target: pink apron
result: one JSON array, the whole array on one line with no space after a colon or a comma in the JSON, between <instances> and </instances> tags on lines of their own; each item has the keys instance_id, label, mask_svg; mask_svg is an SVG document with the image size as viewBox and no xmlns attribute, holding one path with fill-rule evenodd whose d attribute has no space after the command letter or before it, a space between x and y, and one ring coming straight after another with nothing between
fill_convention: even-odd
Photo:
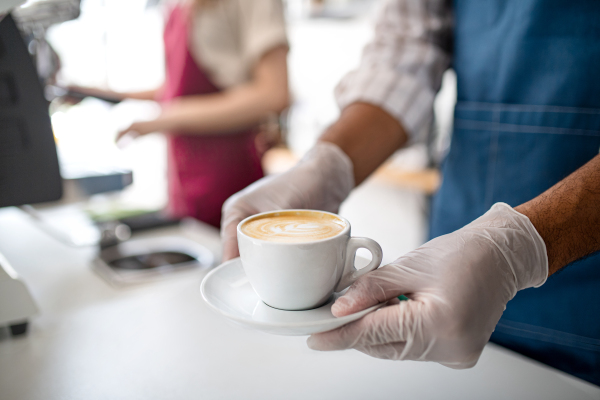
<instances>
[{"instance_id":1,"label":"pink apron","mask_svg":"<svg viewBox=\"0 0 600 400\"><path fill-rule=\"evenodd\" d=\"M195 135L172 132L167 136L168 146L169 212L176 217L190 216L219 228L222 205L228 197L264 176L255 144L256 130L250 129L236 133ZM190 8L177 5L171 11L165 28L164 37L166 64L166 77L161 100L166 101L183 96L216 93L220 91L209 79L207 75L195 61L189 51L190 22L192 15Z\"/></svg>"}]
</instances>

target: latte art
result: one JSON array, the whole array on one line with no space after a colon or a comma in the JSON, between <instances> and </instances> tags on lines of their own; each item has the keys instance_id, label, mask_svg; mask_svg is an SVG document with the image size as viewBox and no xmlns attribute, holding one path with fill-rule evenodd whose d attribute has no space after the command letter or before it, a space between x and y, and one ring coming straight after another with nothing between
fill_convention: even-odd
<instances>
[{"instance_id":1,"label":"latte art","mask_svg":"<svg viewBox=\"0 0 600 400\"><path fill-rule=\"evenodd\" d=\"M345 224L342 220L323 215L313 216L307 213L298 215L270 215L245 222L241 229L243 233L251 237L267 241L287 243L294 243L314 241L336 236L345 229Z\"/></svg>"}]
</instances>

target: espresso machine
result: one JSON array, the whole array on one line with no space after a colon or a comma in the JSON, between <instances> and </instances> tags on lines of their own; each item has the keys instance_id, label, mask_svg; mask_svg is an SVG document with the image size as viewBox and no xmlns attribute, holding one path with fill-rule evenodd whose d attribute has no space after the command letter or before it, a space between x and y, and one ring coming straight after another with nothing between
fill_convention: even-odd
<instances>
[{"instance_id":1,"label":"espresso machine","mask_svg":"<svg viewBox=\"0 0 600 400\"><path fill-rule=\"evenodd\" d=\"M0 207L15 206L57 200L62 196L62 184L55 145L48 110L48 105L34 64L23 39L12 16L8 14L3 16L0 23ZM28 319L38 311L37 307L26 286L4 257L0 254L0 325L8 325L13 335L26 333ZM0 2L0 14L6 12L20 2L14 1Z\"/></svg>"}]
</instances>

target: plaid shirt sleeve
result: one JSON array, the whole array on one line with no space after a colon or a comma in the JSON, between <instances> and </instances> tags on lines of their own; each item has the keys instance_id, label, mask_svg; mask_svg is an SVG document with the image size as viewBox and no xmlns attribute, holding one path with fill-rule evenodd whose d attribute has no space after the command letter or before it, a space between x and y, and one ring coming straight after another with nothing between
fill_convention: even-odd
<instances>
[{"instance_id":1,"label":"plaid shirt sleeve","mask_svg":"<svg viewBox=\"0 0 600 400\"><path fill-rule=\"evenodd\" d=\"M374 39L364 48L360 66L346 75L336 87L335 94L338 104L342 109L354 102L364 102L376 105L385 110L400 122L412 140L432 119L434 97L440 87L443 73L450 65L451 55L453 18L450 0L386 0L377 17Z\"/></svg>"}]
</instances>

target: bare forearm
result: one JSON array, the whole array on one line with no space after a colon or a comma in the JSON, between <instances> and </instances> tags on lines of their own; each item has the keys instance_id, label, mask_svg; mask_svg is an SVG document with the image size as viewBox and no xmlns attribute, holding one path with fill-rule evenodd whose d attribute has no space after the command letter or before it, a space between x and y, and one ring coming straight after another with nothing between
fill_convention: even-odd
<instances>
[{"instance_id":1,"label":"bare forearm","mask_svg":"<svg viewBox=\"0 0 600 400\"><path fill-rule=\"evenodd\" d=\"M279 96L265 89L255 87L250 84L232 90L216 94L182 97L165 106L161 115L155 122L155 130L162 131L174 131L198 134L234 131L238 129L253 125L259 122L268 114L274 112L279 112L288 106L287 92Z\"/></svg>"},{"instance_id":2,"label":"bare forearm","mask_svg":"<svg viewBox=\"0 0 600 400\"><path fill-rule=\"evenodd\" d=\"M133 99L144 100L155 100L157 96L160 92L161 88L143 91L129 92L118 92L110 90L89 87L71 86L70 85L69 89L75 92L80 93L87 96L105 98L109 98L117 100Z\"/></svg>"},{"instance_id":3,"label":"bare forearm","mask_svg":"<svg viewBox=\"0 0 600 400\"><path fill-rule=\"evenodd\" d=\"M354 103L344 109L339 119L321 136L320 140L333 143L340 147L349 157L353 161L356 186L361 183L398 149L405 145L407 136L400 123L384 110L376 106L365 103Z\"/></svg>"},{"instance_id":4,"label":"bare forearm","mask_svg":"<svg viewBox=\"0 0 600 400\"><path fill-rule=\"evenodd\" d=\"M234 131L257 123L270 113L281 111L289 105L289 97L287 67L287 57L288 47L280 46L266 53L259 61L254 69L252 80L245 84L215 94L181 97L166 105L160 117L153 122L153 129L159 131L176 131L197 134Z\"/></svg>"},{"instance_id":5,"label":"bare forearm","mask_svg":"<svg viewBox=\"0 0 600 400\"><path fill-rule=\"evenodd\" d=\"M569 263L594 252L600 250L600 154L569 176L532 200L517 207L516 210L529 217L531 221L544 240L547 248L550 275Z\"/></svg>"},{"instance_id":6,"label":"bare forearm","mask_svg":"<svg viewBox=\"0 0 600 400\"><path fill-rule=\"evenodd\" d=\"M121 94L125 100L125 98L141 100L157 100L157 98L160 94L162 91L162 87L156 89L144 91L130 92L118 93Z\"/></svg>"}]
</instances>

